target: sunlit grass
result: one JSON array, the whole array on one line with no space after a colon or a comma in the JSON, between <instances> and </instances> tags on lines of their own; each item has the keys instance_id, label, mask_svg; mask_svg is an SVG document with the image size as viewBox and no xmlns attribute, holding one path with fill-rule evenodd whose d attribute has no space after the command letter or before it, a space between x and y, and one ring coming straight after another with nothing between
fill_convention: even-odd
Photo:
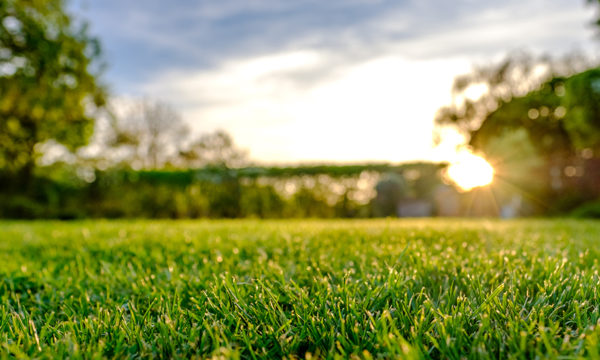
<instances>
[{"instance_id":1,"label":"sunlit grass","mask_svg":"<svg viewBox=\"0 0 600 360\"><path fill-rule=\"evenodd\" d=\"M223 356L229 358L333 357L390 358L398 357L435 358L475 358L598 357L600 331L597 326L600 315L598 247L600 228L597 222L554 221L370 220L362 221L74 222L0 222L0 352L5 356L30 357L204 357Z\"/></svg>"}]
</instances>

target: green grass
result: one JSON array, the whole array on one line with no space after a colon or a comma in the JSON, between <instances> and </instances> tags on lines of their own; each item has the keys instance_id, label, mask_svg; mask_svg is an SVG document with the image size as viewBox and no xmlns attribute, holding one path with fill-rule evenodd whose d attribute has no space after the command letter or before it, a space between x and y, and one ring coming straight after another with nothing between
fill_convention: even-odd
<instances>
[{"instance_id":1,"label":"green grass","mask_svg":"<svg viewBox=\"0 0 600 360\"><path fill-rule=\"evenodd\" d=\"M129 357L302 358L472 358L599 357L600 347L600 276L600 222L560 221L369 220L365 221L278 221L154 222L148 221L90 222L0 222L0 352L4 357L97 358Z\"/></svg>"}]
</instances>

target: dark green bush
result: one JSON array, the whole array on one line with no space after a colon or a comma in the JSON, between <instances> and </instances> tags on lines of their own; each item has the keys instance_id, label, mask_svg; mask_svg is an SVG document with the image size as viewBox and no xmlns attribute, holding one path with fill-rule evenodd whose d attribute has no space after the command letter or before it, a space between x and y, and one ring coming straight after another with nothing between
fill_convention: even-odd
<instances>
[{"instance_id":1,"label":"dark green bush","mask_svg":"<svg viewBox=\"0 0 600 360\"><path fill-rule=\"evenodd\" d=\"M594 201L588 202L578 207L571 212L571 215L578 218L593 218L600 219L600 199Z\"/></svg>"}]
</instances>

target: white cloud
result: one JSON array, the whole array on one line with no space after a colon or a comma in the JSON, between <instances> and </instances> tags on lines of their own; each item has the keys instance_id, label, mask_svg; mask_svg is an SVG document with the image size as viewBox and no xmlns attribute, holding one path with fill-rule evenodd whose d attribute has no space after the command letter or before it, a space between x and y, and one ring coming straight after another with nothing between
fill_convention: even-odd
<instances>
[{"instance_id":1,"label":"white cloud","mask_svg":"<svg viewBox=\"0 0 600 360\"><path fill-rule=\"evenodd\" d=\"M451 84L454 76L469 71L472 62L488 61L519 47L536 51L564 52L577 47L587 49L591 47L591 32L585 25L591 13L581 5L568 7L566 2L546 2L534 0L529 2L512 1L477 12L466 7L451 20L445 19L438 24L429 18L421 25L419 17L395 10L364 22L360 28L338 27L334 32L317 29L289 39L286 47L275 41L271 50L263 51L263 55L238 55L226 58L212 68L188 66L184 69L176 66L166 71L157 73L135 89L138 93L168 101L181 111L185 118L198 132L221 128L230 132L241 146L249 149L253 158L267 162L318 161L356 161L373 160L402 161L420 159L444 160L455 147L456 136L444 147L434 150L431 142L435 110L449 101ZM170 39L168 34L142 34L149 41L168 45L172 48L189 49L194 56L203 52L182 38ZM202 10L207 17L223 17L236 7L209 7ZM430 2L425 5L419 11L432 10ZM267 42L274 33L269 33L263 41ZM393 36L400 32L407 36Z\"/></svg>"},{"instance_id":2,"label":"white cloud","mask_svg":"<svg viewBox=\"0 0 600 360\"><path fill-rule=\"evenodd\" d=\"M378 160L402 161L428 157L432 144L433 115L438 107L449 100L449 90L454 74L467 70L469 65L465 59L413 61L394 56L385 56L355 64L347 64L339 69L329 69L333 74L328 80L294 86L294 81L299 74L312 71L323 71L323 67L334 66L327 54L308 51L277 54L228 63L216 70L191 73L172 72L165 74L143 88L151 96L163 98L181 108L185 117L197 130L210 130L224 128L231 132L240 145L249 148L253 157L265 161L307 161L330 160L345 161Z\"/></svg>"}]
</instances>

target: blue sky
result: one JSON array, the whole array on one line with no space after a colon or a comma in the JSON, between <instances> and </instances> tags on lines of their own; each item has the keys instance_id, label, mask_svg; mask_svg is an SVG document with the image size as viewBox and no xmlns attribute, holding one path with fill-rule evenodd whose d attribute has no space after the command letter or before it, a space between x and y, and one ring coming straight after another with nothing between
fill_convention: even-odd
<instances>
[{"instance_id":1,"label":"blue sky","mask_svg":"<svg viewBox=\"0 0 600 360\"><path fill-rule=\"evenodd\" d=\"M223 129L231 133L239 145L249 150L253 159L269 163L336 161L406 161L420 159L442 159L449 149L432 147L433 118L436 110L450 100L449 90L454 76L468 71L473 64L483 64L517 50L560 55L579 50L596 53L599 41L594 40L590 23L595 11L582 0L458 0L454 1L430 0L327 0L261 0L178 1L138 0L76 0L71 5L72 11L90 22L92 33L100 37L109 67L104 77L115 97L147 96L171 103L197 132Z\"/></svg>"}]
</instances>

